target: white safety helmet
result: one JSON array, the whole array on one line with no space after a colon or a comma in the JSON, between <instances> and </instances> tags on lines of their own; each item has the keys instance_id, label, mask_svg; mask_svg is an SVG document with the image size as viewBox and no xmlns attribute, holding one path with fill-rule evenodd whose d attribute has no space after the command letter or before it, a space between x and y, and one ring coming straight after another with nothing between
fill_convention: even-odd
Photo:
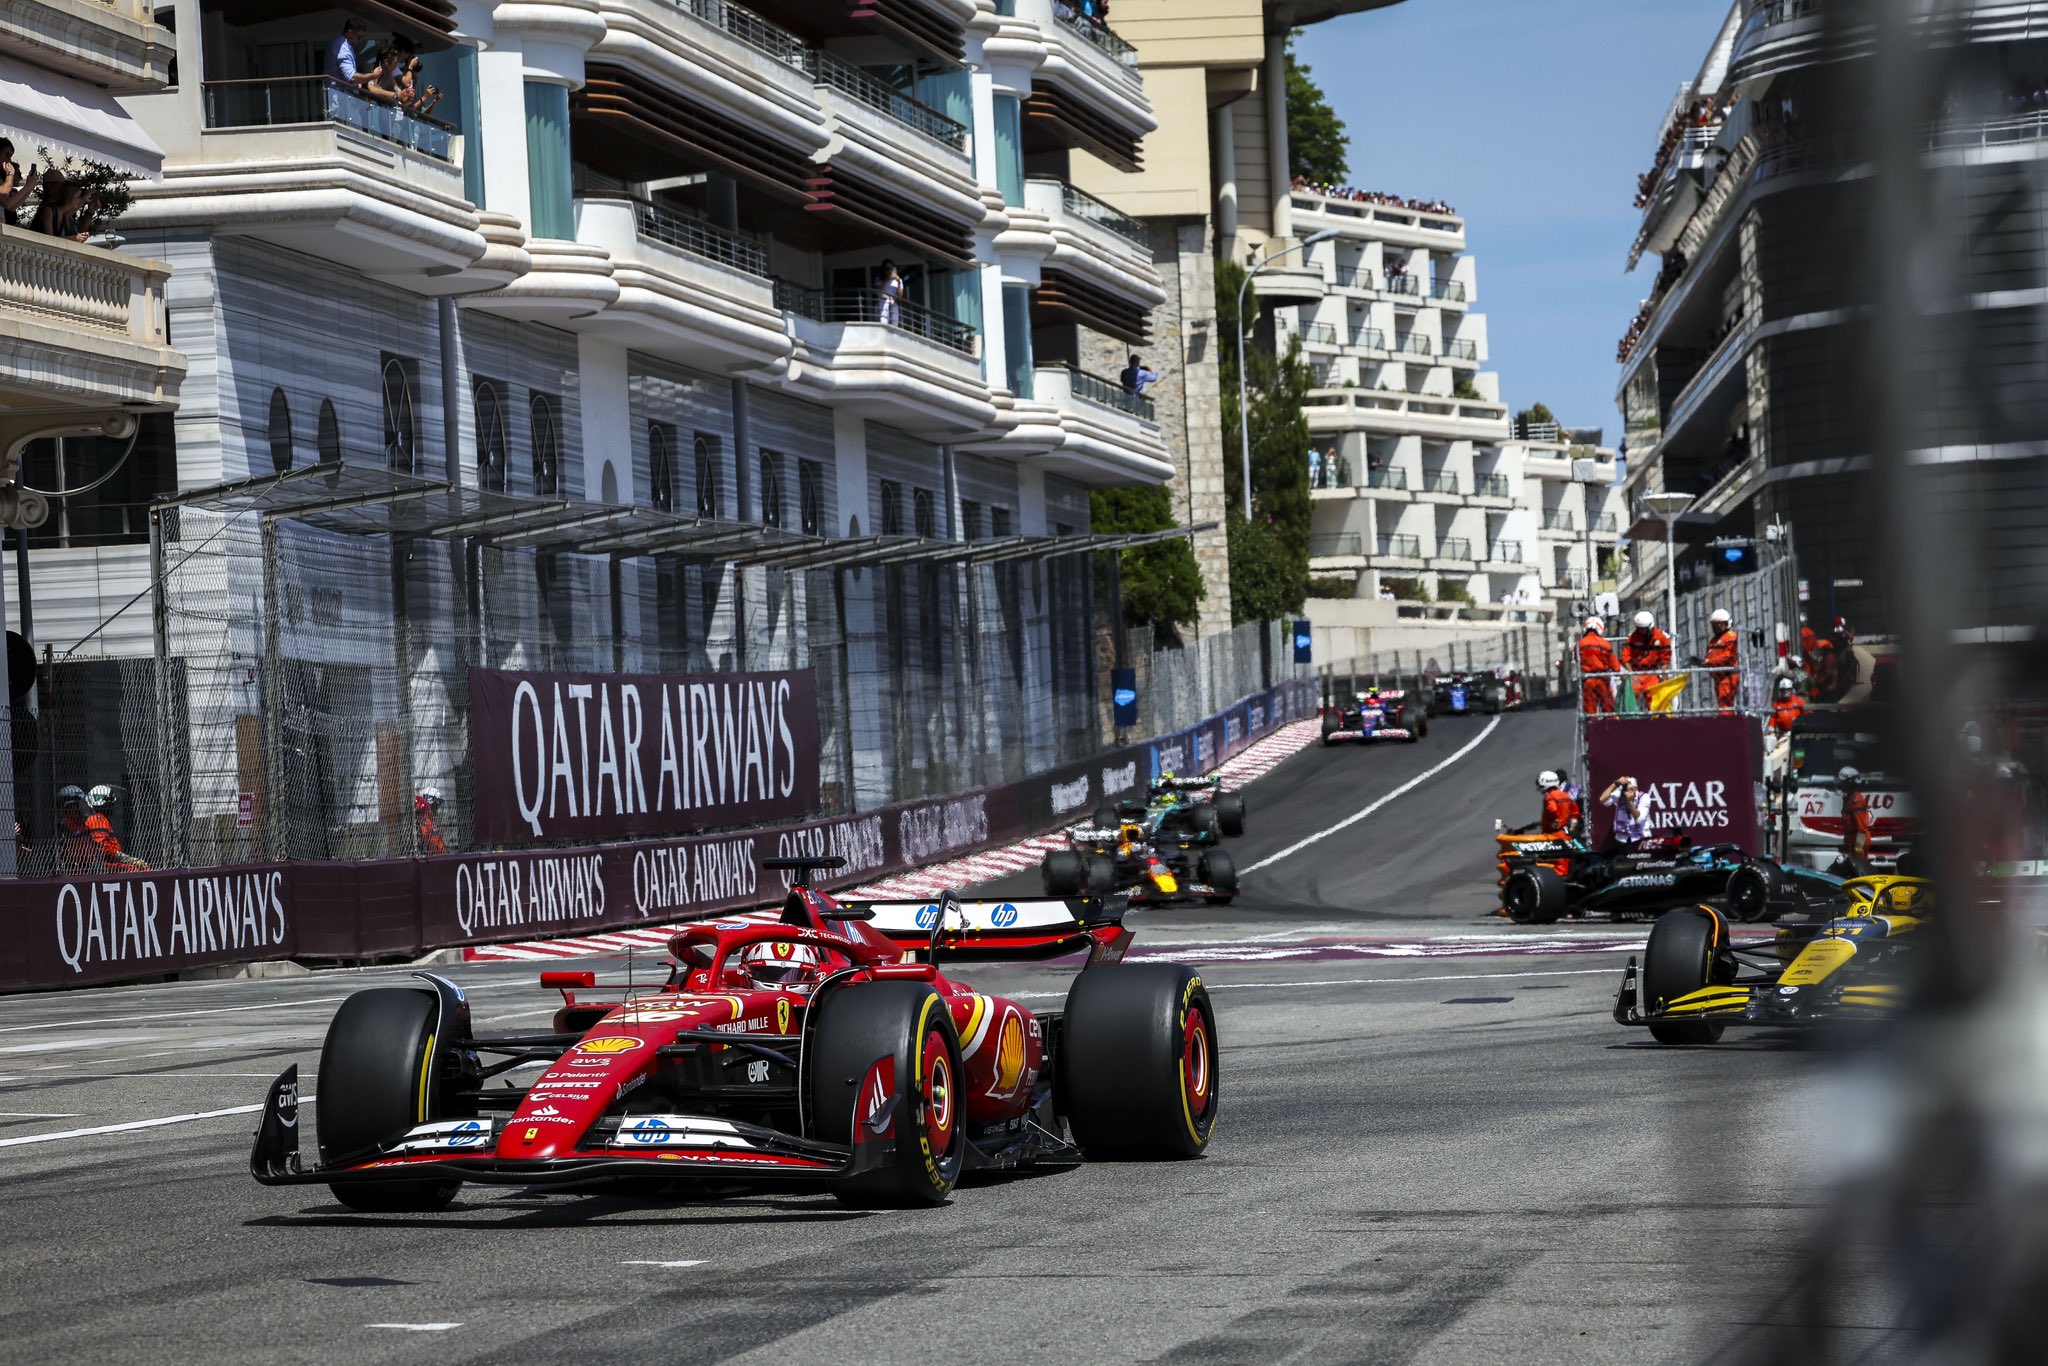
<instances>
[{"instance_id":1,"label":"white safety helmet","mask_svg":"<svg viewBox=\"0 0 2048 1366\"><path fill-rule=\"evenodd\" d=\"M110 806L116 798L116 790L105 783L92 787L86 795L88 805L97 810L103 810Z\"/></svg>"},{"instance_id":2,"label":"white safety helmet","mask_svg":"<svg viewBox=\"0 0 2048 1366\"><path fill-rule=\"evenodd\" d=\"M1633 619L1634 626L1638 629L1649 629L1654 627L1654 618L1651 612L1646 610L1637 612Z\"/></svg>"},{"instance_id":3,"label":"white safety helmet","mask_svg":"<svg viewBox=\"0 0 2048 1366\"><path fill-rule=\"evenodd\" d=\"M1793 679L1782 677L1777 680L1776 689L1780 694L1788 694L1792 692L1794 688L1794 684Z\"/></svg>"},{"instance_id":4,"label":"white safety helmet","mask_svg":"<svg viewBox=\"0 0 2048 1366\"><path fill-rule=\"evenodd\" d=\"M1603 629L1603 620L1598 616L1588 616L1583 623L1583 628L1589 631L1598 632Z\"/></svg>"},{"instance_id":5,"label":"white safety helmet","mask_svg":"<svg viewBox=\"0 0 2048 1366\"><path fill-rule=\"evenodd\" d=\"M1851 766L1845 766L1837 773L1837 781L1846 784L1851 784L1860 781L1862 775L1859 770Z\"/></svg>"},{"instance_id":6,"label":"white safety helmet","mask_svg":"<svg viewBox=\"0 0 2048 1366\"><path fill-rule=\"evenodd\" d=\"M1717 625L1727 625L1731 620L1729 612L1723 608L1717 608L1710 615L1710 623Z\"/></svg>"},{"instance_id":7,"label":"white safety helmet","mask_svg":"<svg viewBox=\"0 0 2048 1366\"><path fill-rule=\"evenodd\" d=\"M1561 777L1555 770L1544 770L1537 775L1536 782L1539 789L1546 791L1560 787L1564 784Z\"/></svg>"}]
</instances>

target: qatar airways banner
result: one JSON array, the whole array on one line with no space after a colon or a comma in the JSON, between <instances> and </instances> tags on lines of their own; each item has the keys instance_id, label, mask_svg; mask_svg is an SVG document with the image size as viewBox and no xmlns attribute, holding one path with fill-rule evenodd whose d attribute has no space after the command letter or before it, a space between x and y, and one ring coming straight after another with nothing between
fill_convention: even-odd
<instances>
[{"instance_id":1,"label":"qatar airways banner","mask_svg":"<svg viewBox=\"0 0 2048 1366\"><path fill-rule=\"evenodd\" d=\"M1762 766L1761 728L1755 718L1736 716L1650 716L1625 718L1597 718L1587 721L1588 793L1595 848L1612 847L1613 811L1596 800L1618 776L1634 776L1649 801L1649 824L1652 835L1686 837L1701 845L1734 844L1751 853L1761 850L1760 829Z\"/></svg>"},{"instance_id":2,"label":"qatar airways banner","mask_svg":"<svg viewBox=\"0 0 2048 1366\"><path fill-rule=\"evenodd\" d=\"M538 673L471 669L469 673L471 754L475 787L474 829L477 842L495 845L609 840L800 819L819 807L819 740L815 676L812 670L694 676Z\"/></svg>"}]
</instances>

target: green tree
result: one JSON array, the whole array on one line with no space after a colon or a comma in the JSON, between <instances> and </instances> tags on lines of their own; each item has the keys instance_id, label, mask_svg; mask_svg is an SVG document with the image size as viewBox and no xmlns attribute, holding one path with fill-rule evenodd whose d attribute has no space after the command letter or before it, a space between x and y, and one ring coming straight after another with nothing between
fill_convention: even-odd
<instances>
[{"instance_id":1,"label":"green tree","mask_svg":"<svg viewBox=\"0 0 2048 1366\"><path fill-rule=\"evenodd\" d=\"M1293 48L1294 34L1289 37L1286 53L1286 65L1290 175L1324 183L1343 184L1348 176L1348 134L1307 67L1296 59Z\"/></svg>"},{"instance_id":2,"label":"green tree","mask_svg":"<svg viewBox=\"0 0 2048 1366\"><path fill-rule=\"evenodd\" d=\"M1557 424L1557 420L1550 409L1545 404L1538 402L1516 414L1516 420L1520 422Z\"/></svg>"},{"instance_id":3,"label":"green tree","mask_svg":"<svg viewBox=\"0 0 2048 1366\"><path fill-rule=\"evenodd\" d=\"M1121 551L1120 574L1124 614L1126 625L1152 625L1161 644L1179 640L1179 628L1194 621L1205 589L1188 540L1174 539ZM1174 514L1171 489L1164 484L1140 487L1097 490L1091 493L1091 529L1103 534L1157 531L1180 525Z\"/></svg>"},{"instance_id":4,"label":"green tree","mask_svg":"<svg viewBox=\"0 0 2048 1366\"><path fill-rule=\"evenodd\" d=\"M1246 338L1246 357L1253 496L1249 518L1244 510L1240 458L1227 458L1225 484L1230 513L1229 533L1233 619L1239 623L1283 618L1299 611L1307 595L1310 510L1308 452L1312 443L1303 403L1313 383L1312 371L1302 362L1299 338L1292 341L1286 356L1275 358ZM1217 267L1218 337L1222 344L1222 411L1226 450L1236 454L1240 439L1237 355L1238 295L1246 274L1239 264L1226 260ZM1258 318L1255 292L1246 291L1246 325Z\"/></svg>"}]
</instances>

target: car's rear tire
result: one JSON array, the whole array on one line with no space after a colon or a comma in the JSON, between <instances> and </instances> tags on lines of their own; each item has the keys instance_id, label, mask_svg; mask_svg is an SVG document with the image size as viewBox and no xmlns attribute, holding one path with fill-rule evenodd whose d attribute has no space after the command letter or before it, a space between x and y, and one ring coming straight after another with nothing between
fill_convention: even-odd
<instances>
[{"instance_id":1,"label":"car's rear tire","mask_svg":"<svg viewBox=\"0 0 2048 1366\"><path fill-rule=\"evenodd\" d=\"M1241 793L1232 792L1218 795L1213 803L1218 816L1222 833L1228 837L1240 837L1245 833L1246 809L1244 797Z\"/></svg>"},{"instance_id":2,"label":"car's rear tire","mask_svg":"<svg viewBox=\"0 0 2048 1366\"><path fill-rule=\"evenodd\" d=\"M1227 905L1238 890L1238 875L1232 855L1226 849L1214 848L1203 854L1198 865L1198 874L1203 882L1228 895L1221 900Z\"/></svg>"},{"instance_id":3,"label":"car's rear tire","mask_svg":"<svg viewBox=\"0 0 2048 1366\"><path fill-rule=\"evenodd\" d=\"M1326 747L1334 742L1333 738L1342 728L1342 723L1339 717L1326 713L1321 720L1321 741Z\"/></svg>"},{"instance_id":4,"label":"car's rear tire","mask_svg":"<svg viewBox=\"0 0 2048 1366\"><path fill-rule=\"evenodd\" d=\"M1107 855L1095 854L1086 859L1086 890L1093 896L1102 897L1112 894L1116 889L1116 861Z\"/></svg>"},{"instance_id":5,"label":"car's rear tire","mask_svg":"<svg viewBox=\"0 0 2048 1366\"><path fill-rule=\"evenodd\" d=\"M439 1042L433 1037L440 1006L433 992L401 987L362 990L346 998L330 1025L321 1051L317 1121L318 1149L323 1164L358 1158L395 1141L417 1125L443 1116L437 1063ZM344 1205L363 1211L427 1211L445 1207L460 1189L461 1181L439 1176L417 1180L340 1180L329 1183L331 1192Z\"/></svg>"},{"instance_id":6,"label":"car's rear tire","mask_svg":"<svg viewBox=\"0 0 2048 1366\"><path fill-rule=\"evenodd\" d=\"M1218 1050L1213 1007L1196 971L1179 964L1124 964L1087 969L1077 976L1067 997L1057 1064L1058 1099L1077 1144L1091 1158L1138 1160L1199 1157L1211 1139L1218 1109Z\"/></svg>"},{"instance_id":7,"label":"car's rear tire","mask_svg":"<svg viewBox=\"0 0 2048 1366\"><path fill-rule=\"evenodd\" d=\"M1668 912L1653 924L1645 952L1639 988L1646 1011L1662 1010L1668 1002L1712 984L1718 976L1728 976L1722 969L1722 955L1727 943L1726 922L1709 909L1688 906ZM1718 1041L1724 1030L1723 1022L1706 1020L1651 1021L1649 1029L1659 1043L1678 1046L1708 1045Z\"/></svg>"},{"instance_id":8,"label":"car's rear tire","mask_svg":"<svg viewBox=\"0 0 2048 1366\"><path fill-rule=\"evenodd\" d=\"M1744 863L1730 874L1724 894L1724 901L1731 919L1747 923L1754 923L1776 919L1776 907L1788 897L1786 875L1777 865L1762 861Z\"/></svg>"},{"instance_id":9,"label":"car's rear tire","mask_svg":"<svg viewBox=\"0 0 2048 1366\"><path fill-rule=\"evenodd\" d=\"M832 1182L833 1193L844 1203L860 1207L912 1207L944 1204L958 1179L966 1152L966 1088L958 1038L945 1000L922 981L855 984L829 993L821 1005L805 1068L806 1106L815 1135L830 1142L849 1142L864 1111L864 1085L878 1060L888 1058L893 1077L886 1101L894 1134L875 1140L883 1146L881 1164Z\"/></svg>"},{"instance_id":10,"label":"car's rear tire","mask_svg":"<svg viewBox=\"0 0 2048 1366\"><path fill-rule=\"evenodd\" d=\"M1509 874L1501 889L1501 899L1510 919L1519 924L1550 924L1560 918L1568 907L1568 890L1564 880L1553 869L1539 865L1515 870Z\"/></svg>"},{"instance_id":11,"label":"car's rear tire","mask_svg":"<svg viewBox=\"0 0 2048 1366\"><path fill-rule=\"evenodd\" d=\"M1119 817L1118 808L1112 804L1102 804L1095 809L1093 820L1096 829L1115 829L1119 824Z\"/></svg>"},{"instance_id":12,"label":"car's rear tire","mask_svg":"<svg viewBox=\"0 0 2048 1366\"><path fill-rule=\"evenodd\" d=\"M1057 898L1081 895L1084 872L1081 856L1073 850L1055 850L1046 853L1041 866L1042 881L1047 896Z\"/></svg>"}]
</instances>

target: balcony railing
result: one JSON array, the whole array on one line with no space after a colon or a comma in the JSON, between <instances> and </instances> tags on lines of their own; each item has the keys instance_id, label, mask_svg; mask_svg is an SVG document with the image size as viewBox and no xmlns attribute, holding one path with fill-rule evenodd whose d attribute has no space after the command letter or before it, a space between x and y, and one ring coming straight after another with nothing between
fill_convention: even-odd
<instances>
[{"instance_id":1,"label":"balcony railing","mask_svg":"<svg viewBox=\"0 0 2048 1366\"><path fill-rule=\"evenodd\" d=\"M1070 215L1096 224L1149 252L1150 246L1144 225L1137 220L1070 184L1062 183L1062 201L1065 211Z\"/></svg>"},{"instance_id":2,"label":"balcony railing","mask_svg":"<svg viewBox=\"0 0 2048 1366\"><path fill-rule=\"evenodd\" d=\"M972 357L978 354L978 332L975 327L906 300L891 297L874 290L811 290L777 279L775 291L776 306L817 322L830 324L867 323L894 327Z\"/></svg>"},{"instance_id":3,"label":"balcony railing","mask_svg":"<svg viewBox=\"0 0 2048 1366\"><path fill-rule=\"evenodd\" d=\"M1340 344L1340 335L1335 325L1324 323L1309 323L1302 327L1302 339L1305 345L1313 345L1336 346Z\"/></svg>"},{"instance_id":4,"label":"balcony railing","mask_svg":"<svg viewBox=\"0 0 2048 1366\"><path fill-rule=\"evenodd\" d=\"M1335 283L1340 287L1356 288L1368 290L1376 289L1375 276L1372 271L1358 266L1338 266L1335 272Z\"/></svg>"},{"instance_id":5,"label":"balcony railing","mask_svg":"<svg viewBox=\"0 0 2048 1366\"><path fill-rule=\"evenodd\" d=\"M1576 520L1570 512L1550 512L1543 515L1541 524L1542 530L1571 532L1576 529Z\"/></svg>"},{"instance_id":6,"label":"balcony railing","mask_svg":"<svg viewBox=\"0 0 2048 1366\"><path fill-rule=\"evenodd\" d=\"M1383 352L1389 350L1386 334L1377 329L1362 328L1353 332L1351 344L1362 349Z\"/></svg>"},{"instance_id":7,"label":"balcony railing","mask_svg":"<svg viewBox=\"0 0 2048 1366\"><path fill-rule=\"evenodd\" d=\"M1407 471L1401 467L1372 469L1368 472L1368 487L1405 491L1408 487Z\"/></svg>"},{"instance_id":8,"label":"balcony railing","mask_svg":"<svg viewBox=\"0 0 2048 1366\"><path fill-rule=\"evenodd\" d=\"M432 117L413 114L321 75L248 80L208 81L202 83L205 124L210 129L303 125L327 123L339 124L444 161L451 160L455 129Z\"/></svg>"},{"instance_id":9,"label":"balcony railing","mask_svg":"<svg viewBox=\"0 0 2048 1366\"><path fill-rule=\"evenodd\" d=\"M1415 535L1395 534L1380 536L1378 543L1378 553L1383 556L1405 558L1421 558L1421 546L1419 537Z\"/></svg>"},{"instance_id":10,"label":"balcony railing","mask_svg":"<svg viewBox=\"0 0 2048 1366\"><path fill-rule=\"evenodd\" d=\"M1420 296L1421 291L1421 283L1416 277L1406 274L1388 275L1384 288L1389 293Z\"/></svg>"},{"instance_id":11,"label":"balcony railing","mask_svg":"<svg viewBox=\"0 0 2048 1366\"><path fill-rule=\"evenodd\" d=\"M162 292L164 277L161 266L104 249L15 228L0 229L0 314L25 314L63 326L157 345L163 343Z\"/></svg>"},{"instance_id":12,"label":"balcony railing","mask_svg":"<svg viewBox=\"0 0 2048 1366\"><path fill-rule=\"evenodd\" d=\"M1523 549L1521 541L1504 541L1495 544L1491 549L1488 557L1490 561L1504 563L1521 563L1523 559Z\"/></svg>"},{"instance_id":13,"label":"balcony railing","mask_svg":"<svg viewBox=\"0 0 2048 1366\"><path fill-rule=\"evenodd\" d=\"M1482 497L1507 498L1511 497L1510 482L1506 475L1497 473L1477 476L1475 494Z\"/></svg>"},{"instance_id":14,"label":"balcony railing","mask_svg":"<svg viewBox=\"0 0 2048 1366\"><path fill-rule=\"evenodd\" d=\"M1464 303L1468 297L1467 287L1463 282L1452 280L1439 280L1432 283L1431 296L1439 300L1456 303Z\"/></svg>"},{"instance_id":15,"label":"balcony railing","mask_svg":"<svg viewBox=\"0 0 2048 1366\"><path fill-rule=\"evenodd\" d=\"M1576 592L1584 590L1586 585L1585 571L1579 570L1566 570L1559 574L1553 586Z\"/></svg>"},{"instance_id":16,"label":"balcony railing","mask_svg":"<svg viewBox=\"0 0 2048 1366\"><path fill-rule=\"evenodd\" d=\"M1453 360L1474 361L1478 359L1476 341L1452 339L1444 343L1446 357Z\"/></svg>"},{"instance_id":17,"label":"balcony railing","mask_svg":"<svg viewBox=\"0 0 2048 1366\"><path fill-rule=\"evenodd\" d=\"M806 66L813 80L866 105L894 121L958 151L965 151L967 132L965 126L932 109L834 54L820 49L810 49L806 55Z\"/></svg>"},{"instance_id":18,"label":"balcony railing","mask_svg":"<svg viewBox=\"0 0 2048 1366\"><path fill-rule=\"evenodd\" d=\"M1343 533L1310 536L1310 554L1312 558L1323 557L1357 557L1363 555L1361 535L1355 533Z\"/></svg>"},{"instance_id":19,"label":"balcony railing","mask_svg":"<svg viewBox=\"0 0 2048 1366\"><path fill-rule=\"evenodd\" d=\"M1059 23L1085 40L1123 67L1135 72L1138 64L1137 50L1104 24L1086 19L1072 12L1067 16L1061 16L1056 6L1055 15Z\"/></svg>"},{"instance_id":20,"label":"balcony railing","mask_svg":"<svg viewBox=\"0 0 2048 1366\"><path fill-rule=\"evenodd\" d=\"M805 70L808 46L802 39L750 10L723 0L669 0L675 7L724 32L746 45L800 71Z\"/></svg>"},{"instance_id":21,"label":"balcony railing","mask_svg":"<svg viewBox=\"0 0 2048 1366\"><path fill-rule=\"evenodd\" d=\"M1618 534L1619 526L1616 514L1607 513L1598 515L1593 524L1592 530L1597 533Z\"/></svg>"},{"instance_id":22,"label":"balcony railing","mask_svg":"<svg viewBox=\"0 0 2048 1366\"><path fill-rule=\"evenodd\" d=\"M1463 561L1473 559L1472 544L1468 538L1443 538L1439 543L1437 558Z\"/></svg>"},{"instance_id":23,"label":"balcony railing","mask_svg":"<svg viewBox=\"0 0 2048 1366\"><path fill-rule=\"evenodd\" d=\"M760 246L709 224L667 210L646 201L635 200L636 227L640 236L679 251L764 279L769 275L767 253Z\"/></svg>"},{"instance_id":24,"label":"balcony railing","mask_svg":"<svg viewBox=\"0 0 2048 1366\"><path fill-rule=\"evenodd\" d=\"M1411 334L1404 337L1399 338L1396 350L1402 353L1427 356L1433 353L1432 341L1426 336Z\"/></svg>"},{"instance_id":25,"label":"balcony railing","mask_svg":"<svg viewBox=\"0 0 2048 1366\"><path fill-rule=\"evenodd\" d=\"M1426 486L1426 491L1433 494L1456 495L1460 494L1460 482L1456 471L1441 471L1429 476Z\"/></svg>"},{"instance_id":26,"label":"balcony railing","mask_svg":"<svg viewBox=\"0 0 2048 1366\"><path fill-rule=\"evenodd\" d=\"M1561 428L1556 422L1537 422L1517 419L1515 423L1515 435L1519 440L1554 443L1561 441Z\"/></svg>"},{"instance_id":27,"label":"balcony railing","mask_svg":"<svg viewBox=\"0 0 2048 1366\"><path fill-rule=\"evenodd\" d=\"M1127 390L1120 383L1067 365L1070 390L1075 397L1137 417L1147 422L1157 421L1153 400Z\"/></svg>"}]
</instances>

